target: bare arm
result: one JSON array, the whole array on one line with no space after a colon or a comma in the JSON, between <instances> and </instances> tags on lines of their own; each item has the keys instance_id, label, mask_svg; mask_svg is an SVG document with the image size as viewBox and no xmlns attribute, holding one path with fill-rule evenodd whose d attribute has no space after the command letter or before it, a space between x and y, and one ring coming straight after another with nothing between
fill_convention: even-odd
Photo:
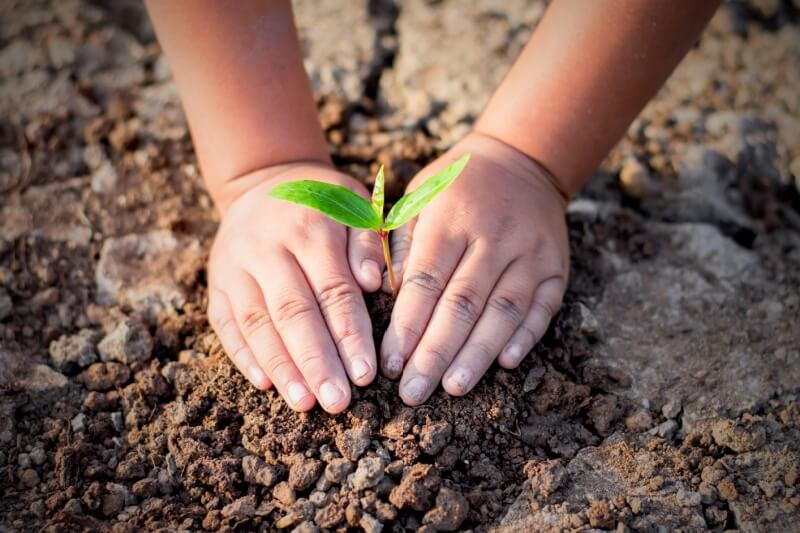
<instances>
[{"instance_id":1,"label":"bare arm","mask_svg":"<svg viewBox=\"0 0 800 533\"><path fill-rule=\"evenodd\" d=\"M540 162L558 178L563 193L570 196L576 192L644 106L654 95L697 38L719 4L718 0L664 2L644 0L617 0L609 2L554 0L512 69L497 90L476 125L476 131L501 140Z\"/></svg>"},{"instance_id":2,"label":"bare arm","mask_svg":"<svg viewBox=\"0 0 800 533\"><path fill-rule=\"evenodd\" d=\"M230 201L253 184L235 182L259 169L297 161L330 162L319 124L313 98L303 66L302 58L289 0L238 0L232 3L213 0L146 0L160 42L168 57L179 90L208 188L221 210L225 211Z\"/></svg>"}]
</instances>

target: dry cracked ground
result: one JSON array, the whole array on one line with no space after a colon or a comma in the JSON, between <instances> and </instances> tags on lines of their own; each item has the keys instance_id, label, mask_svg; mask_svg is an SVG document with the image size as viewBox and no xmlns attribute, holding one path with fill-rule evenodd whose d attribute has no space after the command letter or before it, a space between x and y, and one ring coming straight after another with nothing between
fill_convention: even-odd
<instances>
[{"instance_id":1,"label":"dry cracked ground","mask_svg":"<svg viewBox=\"0 0 800 533\"><path fill-rule=\"evenodd\" d=\"M255 392L229 365L206 321L204 263L217 218L201 180L170 72L139 2L1 1L0 12L0 531L170 530L509 530L800 530L800 326L800 32L797 1L725 2L698 44L567 210L574 262L566 303L544 340L516 372L493 369L470 397L456 400L439 391L425 407L406 408L397 399L396 384L382 379L354 393L353 408L343 415L292 414L275 394ZM369 1L295 1L307 66L336 165L364 179L385 163L394 198L412 175L465 132L544 11L542 3L523 0ZM368 296L377 339L385 327L391 302Z\"/></svg>"}]
</instances>

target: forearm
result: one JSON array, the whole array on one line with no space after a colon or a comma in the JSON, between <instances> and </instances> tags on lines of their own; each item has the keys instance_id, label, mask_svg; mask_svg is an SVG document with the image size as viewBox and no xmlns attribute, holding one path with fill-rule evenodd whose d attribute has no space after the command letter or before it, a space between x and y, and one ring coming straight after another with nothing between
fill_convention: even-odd
<instances>
[{"instance_id":1,"label":"forearm","mask_svg":"<svg viewBox=\"0 0 800 533\"><path fill-rule=\"evenodd\" d=\"M647 102L656 92L692 45L719 4L718 0L663 2L644 0L617 0L613 2L554 0L520 56L492 98L476 124L476 131L497 138L536 159L556 176L564 193L571 196L578 190Z\"/></svg>"},{"instance_id":2,"label":"forearm","mask_svg":"<svg viewBox=\"0 0 800 533\"><path fill-rule=\"evenodd\" d=\"M146 0L159 41L167 56L181 96L202 170L212 197L224 211L232 192L242 187L236 180L259 169L296 161L330 162L327 149L319 124L313 98L304 69L290 2L286 0L238 0L234 3L214 0Z\"/></svg>"}]
</instances>

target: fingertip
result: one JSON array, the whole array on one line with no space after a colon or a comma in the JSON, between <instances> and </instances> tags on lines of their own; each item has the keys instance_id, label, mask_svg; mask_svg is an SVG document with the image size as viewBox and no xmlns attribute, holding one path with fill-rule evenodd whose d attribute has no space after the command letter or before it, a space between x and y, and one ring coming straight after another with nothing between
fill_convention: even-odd
<instances>
[{"instance_id":1,"label":"fingertip","mask_svg":"<svg viewBox=\"0 0 800 533\"><path fill-rule=\"evenodd\" d=\"M356 278L363 291L374 292L381 288L382 284L382 276L380 267L377 262L372 259L364 259L356 271Z\"/></svg>"},{"instance_id":2,"label":"fingertip","mask_svg":"<svg viewBox=\"0 0 800 533\"><path fill-rule=\"evenodd\" d=\"M265 374L259 367L255 366L251 366L247 371L247 377L251 384L260 390L264 391L270 388L272 384Z\"/></svg>"},{"instance_id":3,"label":"fingertip","mask_svg":"<svg viewBox=\"0 0 800 533\"><path fill-rule=\"evenodd\" d=\"M347 408L351 399L350 386L342 387L331 381L324 381L319 389L318 397L320 404L325 411L331 414L339 414Z\"/></svg>"},{"instance_id":4,"label":"fingertip","mask_svg":"<svg viewBox=\"0 0 800 533\"><path fill-rule=\"evenodd\" d=\"M465 395L472 389L472 373L470 370L463 368L459 368L446 374L442 379L442 386L445 391L452 396L460 397Z\"/></svg>"},{"instance_id":5,"label":"fingertip","mask_svg":"<svg viewBox=\"0 0 800 533\"><path fill-rule=\"evenodd\" d=\"M377 372L374 364L369 363L366 358L355 358L350 365L350 377L352 382L358 386L365 386L370 384L376 376Z\"/></svg>"}]
</instances>

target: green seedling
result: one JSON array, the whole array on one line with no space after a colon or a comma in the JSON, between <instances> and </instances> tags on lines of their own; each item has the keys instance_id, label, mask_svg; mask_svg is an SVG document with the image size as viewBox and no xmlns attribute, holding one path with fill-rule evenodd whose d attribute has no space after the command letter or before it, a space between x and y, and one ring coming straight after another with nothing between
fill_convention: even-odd
<instances>
[{"instance_id":1,"label":"green seedling","mask_svg":"<svg viewBox=\"0 0 800 533\"><path fill-rule=\"evenodd\" d=\"M422 209L453 182L464 169L471 155L465 154L446 168L430 177L413 191L403 196L392 208L384 219L384 172L382 166L376 175L371 202L342 186L310 180L304 180L280 184L269 193L271 197L299 204L316 210L336 221L352 228L375 231L381 239L392 294L396 298L397 290L392 265L389 241L389 232L400 227L419 214Z\"/></svg>"}]
</instances>

